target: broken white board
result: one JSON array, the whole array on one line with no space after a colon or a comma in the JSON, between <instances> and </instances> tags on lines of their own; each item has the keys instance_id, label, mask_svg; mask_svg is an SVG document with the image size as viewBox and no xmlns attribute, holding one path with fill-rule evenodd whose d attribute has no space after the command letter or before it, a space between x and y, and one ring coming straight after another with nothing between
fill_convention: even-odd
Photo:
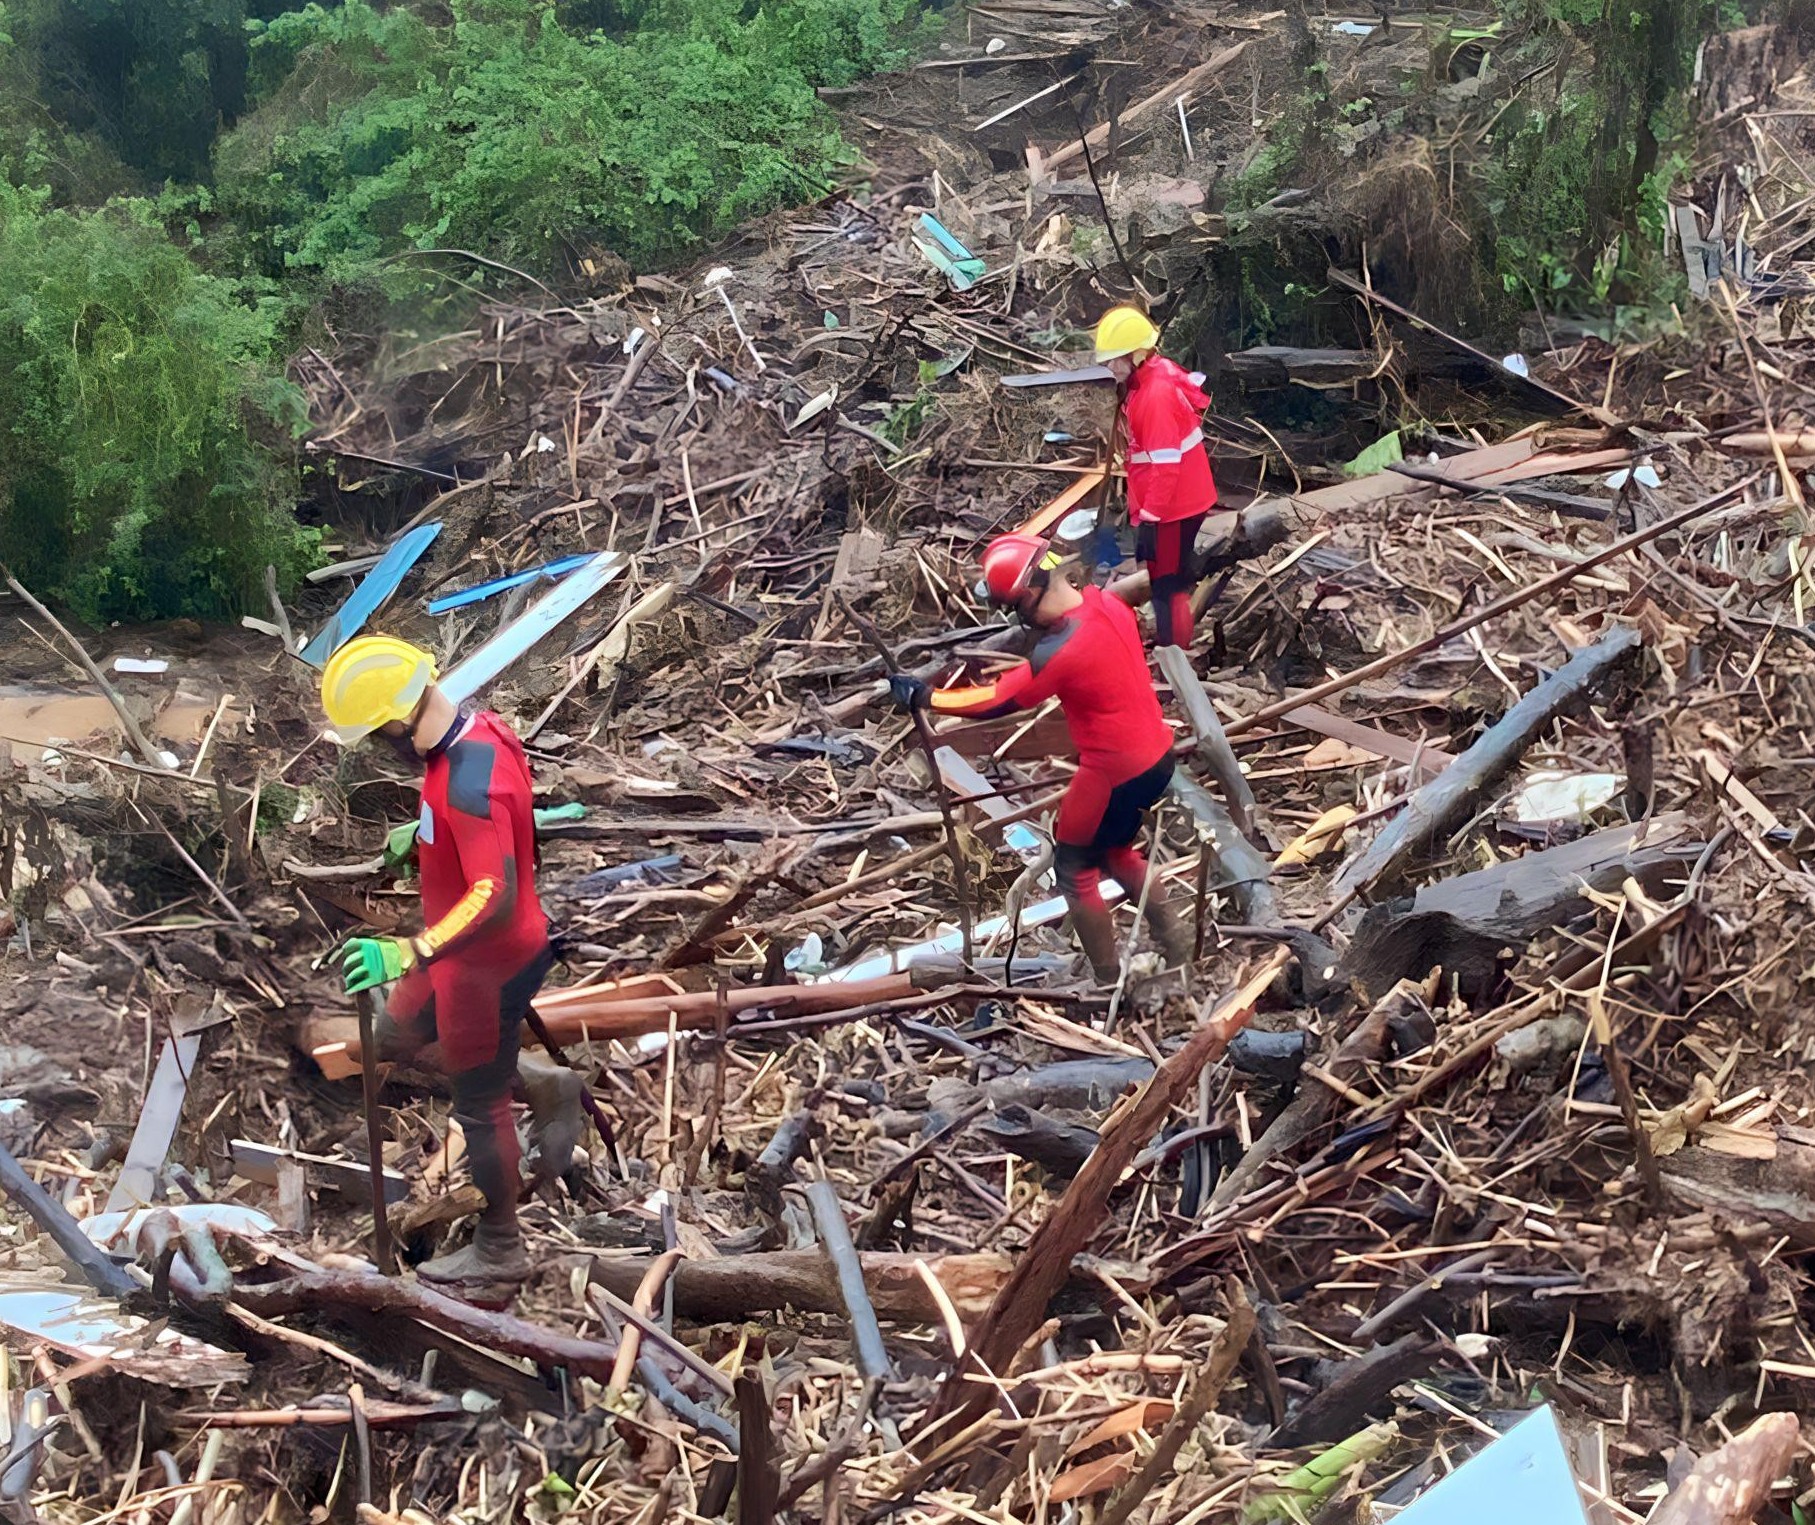
<instances>
[{"instance_id":1,"label":"broken white board","mask_svg":"<svg viewBox=\"0 0 1815 1525\"><path fill-rule=\"evenodd\" d=\"M198 1388L245 1381L250 1374L245 1358L164 1326L159 1328L82 1288L51 1279L35 1280L26 1272L9 1272L0 1282L0 1334L21 1353L46 1344L76 1359L104 1358L121 1374L165 1386Z\"/></svg>"},{"instance_id":2,"label":"broken white board","mask_svg":"<svg viewBox=\"0 0 1815 1525\"><path fill-rule=\"evenodd\" d=\"M119 1177L106 1201L105 1212L118 1212L159 1202L158 1182L175 1137L185 1103L188 1083L199 1055L201 1035L197 1032L166 1039Z\"/></svg>"},{"instance_id":3,"label":"broken white board","mask_svg":"<svg viewBox=\"0 0 1815 1525\"><path fill-rule=\"evenodd\" d=\"M1529 1525L1587 1525L1579 1490L1552 1409L1541 1407L1433 1486L1393 1519L1399 1525Z\"/></svg>"},{"instance_id":4,"label":"broken white board","mask_svg":"<svg viewBox=\"0 0 1815 1525\"><path fill-rule=\"evenodd\" d=\"M457 706L469 700L626 570L631 559L621 552L603 551L567 576L514 621L497 631L490 639L439 680L439 687Z\"/></svg>"},{"instance_id":5,"label":"broken white board","mask_svg":"<svg viewBox=\"0 0 1815 1525\"><path fill-rule=\"evenodd\" d=\"M963 951L963 934L961 929L954 929L922 942L874 953L855 963L830 971L809 983L870 980L906 971L919 961L945 958ZM1022 930L1050 924L1063 918L1068 912L1067 901L1056 896L1022 909L1018 924ZM977 923L973 930L975 942L980 946L1010 928L1007 915L997 915ZM1112 905L1123 898L1121 887L1111 880L1101 886L1102 900Z\"/></svg>"}]
</instances>

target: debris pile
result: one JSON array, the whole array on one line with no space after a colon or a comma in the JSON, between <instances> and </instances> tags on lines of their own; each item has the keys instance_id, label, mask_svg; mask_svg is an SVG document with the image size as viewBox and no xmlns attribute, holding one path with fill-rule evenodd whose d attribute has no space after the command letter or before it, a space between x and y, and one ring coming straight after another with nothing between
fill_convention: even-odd
<instances>
[{"instance_id":1,"label":"debris pile","mask_svg":"<svg viewBox=\"0 0 1815 1525\"><path fill-rule=\"evenodd\" d=\"M928 747L884 702L887 670L991 662L1012 638L973 595L977 548L996 530L1094 507L1106 489L1110 403L1072 338L1131 271L1075 235L1085 151L1059 130L1007 169L917 123L922 78L1013 67L1016 41L863 98L877 170L870 188L761 225L704 270L571 307L488 306L478 333L302 370L348 524L380 501L384 532L346 536L330 578L246 631L70 632L19 588L18 685L40 699L73 668L109 705L79 730L18 733L0 770L0 873L13 897L0 1088L1 1328L0 1507L19 1518L452 1518L961 1520L1268 1521L1367 1507L1434 1522L1529 1486L1517 1518L1705 1520L1793 1519L1812 1482L1794 1418L1815 1376L1804 1253L1815 1248L1815 1050L1800 1018L1815 947L1808 792L1815 669L1804 536L1814 351L1798 330L1796 260L1815 198L1799 80L1717 108L1748 169L1711 163L1682 219L1720 263L1682 332L1622 347L1579 336L1510 365L1338 271L1372 375L1441 349L1442 421L1404 424L1360 476L1280 440L1220 390L1225 492L1199 650L1161 685L1186 767L1160 813L1155 860L1193 910L1196 961L1161 973L1128 907L1122 981L1107 995L1080 979L1050 880L1050 811L1072 765L1056 714L938 724ZM414 778L321 738L315 668L362 626L430 646L448 691L508 715L526 742L540 792L541 873L564 967L535 1003L538 1028L589 1079L594 1131L524 1213L537 1273L507 1312L455 1301L407 1271L465 1233L478 1201L443 1080L411 1067L383 1076L376 1161L360 1096L361 1031L329 957L347 935L407 925ZM1262 14L1226 15L1201 61L1088 135L1090 178L1179 257L1218 235L1177 191L1247 113L1221 99L1236 55L1275 70L1287 43ZM1112 36L1108 6L1013 3L973 9L1005 34ZM1363 391L1363 372L1301 352L1232 358L1235 372ZM1040 70L978 130L1034 133ZM1138 41L1157 58L1179 38L1155 21Z\"/></svg>"}]
</instances>

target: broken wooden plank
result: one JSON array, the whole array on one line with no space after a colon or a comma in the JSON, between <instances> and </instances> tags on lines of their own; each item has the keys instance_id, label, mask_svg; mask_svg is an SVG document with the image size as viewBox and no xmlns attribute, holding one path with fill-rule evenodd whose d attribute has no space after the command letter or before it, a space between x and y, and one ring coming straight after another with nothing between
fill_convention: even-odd
<instances>
[{"instance_id":1,"label":"broken wooden plank","mask_svg":"<svg viewBox=\"0 0 1815 1525\"><path fill-rule=\"evenodd\" d=\"M1422 490L1396 474L1384 471L1356 479L1289 495L1293 504L1325 514L1354 511L1388 498ZM1499 469L1514 468L1534 455L1537 448L1532 436L1517 436L1510 440L1450 457L1430 465L1430 470L1459 486L1468 485Z\"/></svg>"},{"instance_id":2,"label":"broken wooden plank","mask_svg":"<svg viewBox=\"0 0 1815 1525\"><path fill-rule=\"evenodd\" d=\"M1433 743L1399 737L1376 726L1352 720L1315 705L1302 705L1281 716L1282 721L1409 768L1425 779L1434 778L1454 762L1454 754Z\"/></svg>"},{"instance_id":3,"label":"broken wooden plank","mask_svg":"<svg viewBox=\"0 0 1815 1525\"><path fill-rule=\"evenodd\" d=\"M994 823L1017 813L1014 804L1006 797L993 791L993 785L952 746L941 746L935 754L942 778L953 795ZM1027 865L1036 862L1046 850L1047 843L1042 833L1024 821L1013 821L1001 828L1004 845ZM1050 874L1041 876L1041 883L1050 883Z\"/></svg>"},{"instance_id":4,"label":"broken wooden plank","mask_svg":"<svg viewBox=\"0 0 1815 1525\"><path fill-rule=\"evenodd\" d=\"M275 1188L281 1187L284 1166L292 1164L301 1168L309 1180L356 1199L370 1189L369 1168L362 1162L282 1149L244 1139L234 1139L229 1144L234 1172L249 1180ZM390 1205L408 1198L411 1186L404 1175L386 1166L384 1173L385 1201Z\"/></svg>"}]
</instances>

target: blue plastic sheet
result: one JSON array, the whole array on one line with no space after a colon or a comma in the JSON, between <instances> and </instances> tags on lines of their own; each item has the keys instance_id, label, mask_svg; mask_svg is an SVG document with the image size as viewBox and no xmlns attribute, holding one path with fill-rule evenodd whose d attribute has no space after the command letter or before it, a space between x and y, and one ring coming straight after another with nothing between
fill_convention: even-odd
<instances>
[{"instance_id":1,"label":"blue plastic sheet","mask_svg":"<svg viewBox=\"0 0 1815 1525\"><path fill-rule=\"evenodd\" d=\"M1587 1525L1581 1498L1562 1437L1551 1408L1543 1406L1431 1488L1395 1517L1396 1525Z\"/></svg>"},{"instance_id":2,"label":"blue plastic sheet","mask_svg":"<svg viewBox=\"0 0 1815 1525\"><path fill-rule=\"evenodd\" d=\"M402 581L443 529L440 522L417 527L397 540L319 632L300 652L301 659L317 669L324 667L329 657L362 629L368 620L391 598Z\"/></svg>"}]
</instances>

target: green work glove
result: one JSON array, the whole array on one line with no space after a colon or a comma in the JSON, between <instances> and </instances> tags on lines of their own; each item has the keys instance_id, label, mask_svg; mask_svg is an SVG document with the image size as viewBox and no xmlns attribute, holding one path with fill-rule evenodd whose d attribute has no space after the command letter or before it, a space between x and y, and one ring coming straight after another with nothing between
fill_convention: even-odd
<instances>
[{"instance_id":1,"label":"green work glove","mask_svg":"<svg viewBox=\"0 0 1815 1525\"><path fill-rule=\"evenodd\" d=\"M344 988L348 994L358 994L398 980L417 962L416 951L408 941L388 937L359 937L348 942L343 955Z\"/></svg>"},{"instance_id":2,"label":"green work glove","mask_svg":"<svg viewBox=\"0 0 1815 1525\"><path fill-rule=\"evenodd\" d=\"M534 827L539 830L558 823L577 821L584 819L587 809L584 803L576 801L553 807L538 808L533 811Z\"/></svg>"},{"instance_id":3,"label":"green work glove","mask_svg":"<svg viewBox=\"0 0 1815 1525\"><path fill-rule=\"evenodd\" d=\"M384 860L387 867L397 868L402 866L414 855L420 822L419 817L397 827L389 832L384 853Z\"/></svg>"}]
</instances>

